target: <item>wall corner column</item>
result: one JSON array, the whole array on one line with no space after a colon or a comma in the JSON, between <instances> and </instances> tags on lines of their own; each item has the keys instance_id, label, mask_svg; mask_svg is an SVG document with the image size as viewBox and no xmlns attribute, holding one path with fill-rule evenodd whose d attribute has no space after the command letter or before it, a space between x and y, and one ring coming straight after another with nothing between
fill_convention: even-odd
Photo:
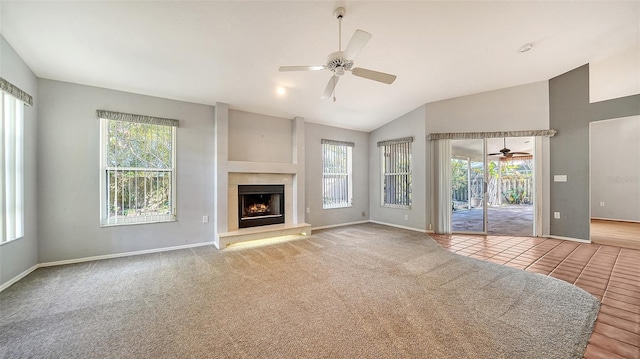
<instances>
[{"instance_id":1,"label":"wall corner column","mask_svg":"<svg viewBox=\"0 0 640 359\"><path fill-rule=\"evenodd\" d=\"M293 222L296 224L301 224L305 223L305 149L305 122L303 117L295 117L293 121L292 132L292 142L293 152L292 157L296 170L295 179L293 185L294 198L293 199L294 207Z\"/></svg>"},{"instance_id":2,"label":"wall corner column","mask_svg":"<svg viewBox=\"0 0 640 359\"><path fill-rule=\"evenodd\" d=\"M228 143L229 121L229 113L228 104L222 103L216 103L215 107L214 130L215 151L214 158L214 200L215 204L214 223L214 243L218 249L222 249L220 246L220 239L219 234L228 231Z\"/></svg>"}]
</instances>

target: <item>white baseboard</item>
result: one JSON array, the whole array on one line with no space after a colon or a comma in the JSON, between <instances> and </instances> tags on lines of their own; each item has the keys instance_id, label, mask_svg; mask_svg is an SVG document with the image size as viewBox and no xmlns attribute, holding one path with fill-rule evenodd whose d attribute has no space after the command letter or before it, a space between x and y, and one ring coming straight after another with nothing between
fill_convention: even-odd
<instances>
[{"instance_id":1,"label":"white baseboard","mask_svg":"<svg viewBox=\"0 0 640 359\"><path fill-rule=\"evenodd\" d=\"M422 233L426 233L427 232L423 229L421 229L410 227L398 225L384 222L372 220L369 221L369 222L387 226L403 229L409 230Z\"/></svg>"},{"instance_id":2,"label":"white baseboard","mask_svg":"<svg viewBox=\"0 0 640 359\"><path fill-rule=\"evenodd\" d=\"M362 221L350 222L323 226L315 227L311 227L312 231L324 229L334 228L339 227L353 225L368 223L372 222L368 220L364 220Z\"/></svg>"},{"instance_id":3,"label":"white baseboard","mask_svg":"<svg viewBox=\"0 0 640 359\"><path fill-rule=\"evenodd\" d=\"M40 268L39 267L38 263L30 268L24 271L8 281L1 285L0 286L0 292L1 292L29 274L38 268Z\"/></svg>"},{"instance_id":4,"label":"white baseboard","mask_svg":"<svg viewBox=\"0 0 640 359\"><path fill-rule=\"evenodd\" d=\"M45 267L78 263L92 261L100 260L123 257L146 254L154 253L177 250L198 247L202 246L213 245L213 242L203 242L191 244L153 249L119 253L106 255L94 256L74 259L42 263L38 264L38 267Z\"/></svg>"},{"instance_id":5,"label":"white baseboard","mask_svg":"<svg viewBox=\"0 0 640 359\"><path fill-rule=\"evenodd\" d=\"M555 239L565 240L583 243L591 243L591 241L589 240L582 239L576 238L559 236L547 234L541 236L543 237Z\"/></svg>"},{"instance_id":6,"label":"white baseboard","mask_svg":"<svg viewBox=\"0 0 640 359\"><path fill-rule=\"evenodd\" d=\"M591 219L608 221L619 222L636 223L640 223L640 221L631 220L623 219L602 218L599 217L591 217Z\"/></svg>"},{"instance_id":7,"label":"white baseboard","mask_svg":"<svg viewBox=\"0 0 640 359\"><path fill-rule=\"evenodd\" d=\"M108 259L122 257L131 256L154 253L177 250L198 247L202 246L213 245L213 242L203 242L192 244L145 250L112 254L80 258L60 261L46 262L37 264L23 272L1 285L0 286L0 292L1 292L10 286L26 276L38 268L70 264L85 262Z\"/></svg>"}]
</instances>

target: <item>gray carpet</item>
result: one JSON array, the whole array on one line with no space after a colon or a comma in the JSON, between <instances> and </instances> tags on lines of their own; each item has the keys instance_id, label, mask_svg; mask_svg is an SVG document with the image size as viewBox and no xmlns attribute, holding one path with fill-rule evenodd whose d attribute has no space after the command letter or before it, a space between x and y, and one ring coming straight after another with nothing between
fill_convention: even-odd
<instances>
[{"instance_id":1,"label":"gray carpet","mask_svg":"<svg viewBox=\"0 0 640 359\"><path fill-rule=\"evenodd\" d=\"M0 357L9 358L581 358L599 308L599 302L585 291L556 279L452 254L423 234L372 224L366 224L320 231L305 239L258 248L221 252L208 247L39 269L0 294Z\"/></svg>"}]
</instances>

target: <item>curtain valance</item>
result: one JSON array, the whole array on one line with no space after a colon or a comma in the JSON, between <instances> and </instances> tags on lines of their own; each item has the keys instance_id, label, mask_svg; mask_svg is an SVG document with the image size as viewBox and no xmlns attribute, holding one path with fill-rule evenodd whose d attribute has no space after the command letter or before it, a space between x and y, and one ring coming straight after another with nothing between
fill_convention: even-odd
<instances>
[{"instance_id":1,"label":"curtain valance","mask_svg":"<svg viewBox=\"0 0 640 359\"><path fill-rule=\"evenodd\" d=\"M6 80L0 77L0 90L1 90L13 96L24 103L30 106L33 106L33 100L32 96Z\"/></svg>"},{"instance_id":2,"label":"curtain valance","mask_svg":"<svg viewBox=\"0 0 640 359\"><path fill-rule=\"evenodd\" d=\"M377 142L377 146L380 147L390 145L400 144L407 143L412 143L414 140L414 136L409 136L411 137L407 137L389 140L381 141Z\"/></svg>"},{"instance_id":3,"label":"curtain valance","mask_svg":"<svg viewBox=\"0 0 640 359\"><path fill-rule=\"evenodd\" d=\"M325 144L341 146L354 147L355 147L355 143L354 142L342 141L326 139L321 139L321 144Z\"/></svg>"},{"instance_id":4,"label":"curtain valance","mask_svg":"<svg viewBox=\"0 0 640 359\"><path fill-rule=\"evenodd\" d=\"M143 115L133 114L102 110L97 110L96 113L98 118L121 121L158 125L167 126L178 127L179 121L175 119L162 118Z\"/></svg>"},{"instance_id":5,"label":"curtain valance","mask_svg":"<svg viewBox=\"0 0 640 359\"><path fill-rule=\"evenodd\" d=\"M474 139L493 138L516 137L532 137L537 136L548 137L552 137L558 132L552 128L548 130L534 130L512 131L481 132L470 132L448 133L430 133L427 138L429 140L452 139Z\"/></svg>"}]
</instances>

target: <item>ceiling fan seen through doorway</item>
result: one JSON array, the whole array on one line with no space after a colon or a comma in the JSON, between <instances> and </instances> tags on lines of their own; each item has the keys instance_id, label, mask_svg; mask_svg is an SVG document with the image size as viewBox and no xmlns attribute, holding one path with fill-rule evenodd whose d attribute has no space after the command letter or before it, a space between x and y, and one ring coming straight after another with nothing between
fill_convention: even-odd
<instances>
[{"instance_id":1,"label":"ceiling fan seen through doorway","mask_svg":"<svg viewBox=\"0 0 640 359\"><path fill-rule=\"evenodd\" d=\"M510 149L506 147L506 138L503 138L503 140L504 148L495 153L490 153L486 156L496 156L501 155L506 158L516 158L520 156L531 156L531 154L526 152L511 152L511 150Z\"/></svg>"},{"instance_id":2,"label":"ceiling fan seen through doorway","mask_svg":"<svg viewBox=\"0 0 640 359\"><path fill-rule=\"evenodd\" d=\"M356 30L343 52L341 44L341 21L346 13L345 7L339 7L334 10L334 14L339 22L339 32L338 51L330 54L325 65L302 66L281 66L278 71L303 71L330 70L333 74L329 80L323 93L321 98L328 98L333 96L336 86L340 78L346 72L350 72L355 76L364 78L388 84L394 83L396 75L376 71L358 67L353 67L355 57L371 38L371 34L362 30ZM335 101L335 95L332 100Z\"/></svg>"}]
</instances>

